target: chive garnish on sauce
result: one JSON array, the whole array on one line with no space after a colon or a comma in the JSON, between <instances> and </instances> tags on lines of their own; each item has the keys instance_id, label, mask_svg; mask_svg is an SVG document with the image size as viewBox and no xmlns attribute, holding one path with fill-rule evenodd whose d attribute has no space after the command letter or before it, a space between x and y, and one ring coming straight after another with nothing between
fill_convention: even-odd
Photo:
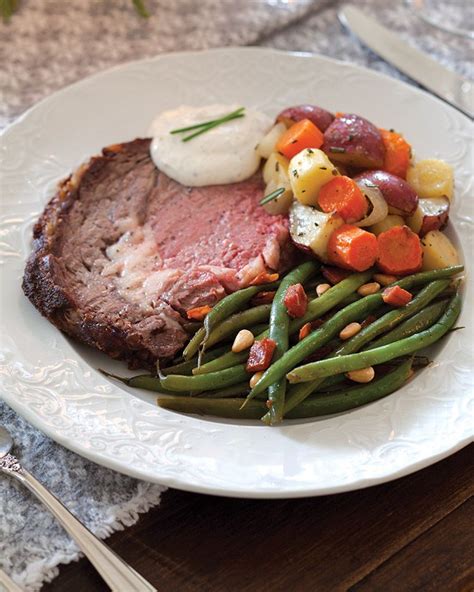
<instances>
[{"instance_id":1,"label":"chive garnish on sauce","mask_svg":"<svg viewBox=\"0 0 474 592\"><path fill-rule=\"evenodd\" d=\"M244 115L245 106L240 108L230 113L219 118L185 127L175 129L170 131L170 134L176 134L196 130L196 132L181 139L184 142L189 141L195 137L226 122L246 116Z\"/></svg>"}]
</instances>

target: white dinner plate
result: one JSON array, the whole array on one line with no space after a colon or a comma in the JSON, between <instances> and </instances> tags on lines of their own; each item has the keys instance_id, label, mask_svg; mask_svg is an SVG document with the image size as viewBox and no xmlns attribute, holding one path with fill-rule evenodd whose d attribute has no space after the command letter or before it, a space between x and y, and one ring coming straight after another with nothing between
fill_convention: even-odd
<instances>
[{"instance_id":1,"label":"white dinner plate","mask_svg":"<svg viewBox=\"0 0 474 592\"><path fill-rule=\"evenodd\" d=\"M2 155L0 247L1 331L0 388L5 401L26 419L61 444L94 461L133 476L181 489L231 496L272 498L305 496L353 490L393 479L427 466L468 444L473 435L472 394L472 276L468 275L463 312L458 324L466 327L449 335L434 351L435 362L401 390L373 404L339 415L312 421L288 422L270 429L257 422L240 422L181 415L157 407L152 394L128 390L103 377L96 369L102 367L126 372L123 365L69 340L38 313L23 294L20 286L25 260L31 249L32 227L59 180L106 145L146 135L151 119L161 110L183 104L198 105L219 102L255 106L274 116L284 106L309 102L334 111L354 112L368 118L380 126L402 131L412 144L417 157L440 157L455 166L456 194L451 217L451 235L459 243L469 264L473 254L472 125L467 118L443 102L415 88L369 70L317 56L285 53L267 49L243 48L166 55L113 68L64 89L36 105L10 127L1 138Z\"/></svg>"}]
</instances>

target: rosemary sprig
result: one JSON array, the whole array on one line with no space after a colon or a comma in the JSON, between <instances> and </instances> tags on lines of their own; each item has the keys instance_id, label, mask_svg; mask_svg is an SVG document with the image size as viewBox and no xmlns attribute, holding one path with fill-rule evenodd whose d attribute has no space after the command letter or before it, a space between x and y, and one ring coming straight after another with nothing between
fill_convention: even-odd
<instances>
[{"instance_id":1,"label":"rosemary sprig","mask_svg":"<svg viewBox=\"0 0 474 592\"><path fill-rule=\"evenodd\" d=\"M259 205L263 205L275 199L276 199L285 192L285 188L281 187L272 192L264 197L259 203L261 204Z\"/></svg>"},{"instance_id":2,"label":"rosemary sprig","mask_svg":"<svg viewBox=\"0 0 474 592\"><path fill-rule=\"evenodd\" d=\"M170 131L170 134L184 133L185 132L195 130L199 130L194 133L181 139L184 142L186 142L222 124L235 119L239 118L244 117L245 114L243 112L246 107L241 107L233 112L226 115L220 118L181 128L175 129Z\"/></svg>"}]
</instances>

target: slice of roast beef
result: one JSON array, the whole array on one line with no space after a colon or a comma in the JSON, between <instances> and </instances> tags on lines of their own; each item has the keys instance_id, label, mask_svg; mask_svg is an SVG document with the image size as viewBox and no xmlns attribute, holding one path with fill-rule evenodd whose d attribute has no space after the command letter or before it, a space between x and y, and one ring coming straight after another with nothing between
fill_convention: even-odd
<instances>
[{"instance_id":1,"label":"slice of roast beef","mask_svg":"<svg viewBox=\"0 0 474 592\"><path fill-rule=\"evenodd\" d=\"M23 281L24 292L40 312L64 332L117 358L126 360L131 367L151 366L160 358L169 358L181 349L188 340L186 311L197 306L212 305L228 293L246 285L263 270L284 270L295 254L288 238L287 220L280 216L270 216L257 204L262 195L262 182L259 175L238 184L194 188L184 187L157 170L149 156L149 139L144 139L109 147L63 182L34 227L33 251L27 263Z\"/></svg>"}]
</instances>

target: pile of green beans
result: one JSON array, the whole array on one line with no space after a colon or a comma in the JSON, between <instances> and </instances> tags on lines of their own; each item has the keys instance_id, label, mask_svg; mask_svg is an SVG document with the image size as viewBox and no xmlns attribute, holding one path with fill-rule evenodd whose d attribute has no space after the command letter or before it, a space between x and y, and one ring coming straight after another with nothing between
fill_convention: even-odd
<instances>
[{"instance_id":1,"label":"pile of green beans","mask_svg":"<svg viewBox=\"0 0 474 592\"><path fill-rule=\"evenodd\" d=\"M289 286L299 283L308 285L319 269L319 263L306 262L291 271L277 283L243 289L223 299L210 312L183 352L184 361L163 369L158 376L144 375L123 379L116 377L127 385L163 393L168 396L159 398L159 406L190 413L204 413L233 418L258 418L269 424L278 423L284 417L307 417L338 412L365 404L399 388L388 389L389 382L402 385L412 364L405 357L438 340L452 328L460 312L461 301L457 293L448 299L453 276L464 270L462 265L410 275L392 284L407 289L416 288L410 304L395 309L384 304L381 291L365 297L358 296L357 289L372 279L372 271L355 273L330 288L322 295L309 301L306 313L301 319L290 319L284 304L284 296ZM247 351L232 353L229 344L214 346L232 338L243 328L252 328L257 340L268 336L277 343L272 362L252 390L249 386L250 375L246 370ZM365 385L347 388L345 373L387 362L394 364L396 368L381 378L378 369L375 380ZM365 320L369 314L375 314L377 318L344 343L339 340L338 333L351 322ZM290 336L296 334L303 325L327 314L331 315L321 326L290 347ZM248 307L251 298L263 289L277 291L272 303ZM306 363L307 358L323 346L336 349L321 361ZM202 354L201 365L195 354Z\"/></svg>"},{"instance_id":2,"label":"pile of green beans","mask_svg":"<svg viewBox=\"0 0 474 592\"><path fill-rule=\"evenodd\" d=\"M371 383L308 399L300 404L286 415L291 419L315 417L339 413L376 401L399 389L409 378L412 360L409 358L383 377L375 380ZM241 409L242 398L209 398L159 397L158 405L163 408L184 413L203 414L234 419L260 419L267 408L264 402L252 399L245 408Z\"/></svg>"},{"instance_id":3,"label":"pile of green beans","mask_svg":"<svg viewBox=\"0 0 474 592\"><path fill-rule=\"evenodd\" d=\"M440 319L431 327L419 333L395 342L363 352L340 356L308 364L295 368L286 375L290 383L304 382L337 374L361 369L386 362L398 357L409 354L431 345L437 341L453 327L460 313L461 307L461 300L459 295L455 295L450 301L446 310Z\"/></svg>"}]
</instances>

